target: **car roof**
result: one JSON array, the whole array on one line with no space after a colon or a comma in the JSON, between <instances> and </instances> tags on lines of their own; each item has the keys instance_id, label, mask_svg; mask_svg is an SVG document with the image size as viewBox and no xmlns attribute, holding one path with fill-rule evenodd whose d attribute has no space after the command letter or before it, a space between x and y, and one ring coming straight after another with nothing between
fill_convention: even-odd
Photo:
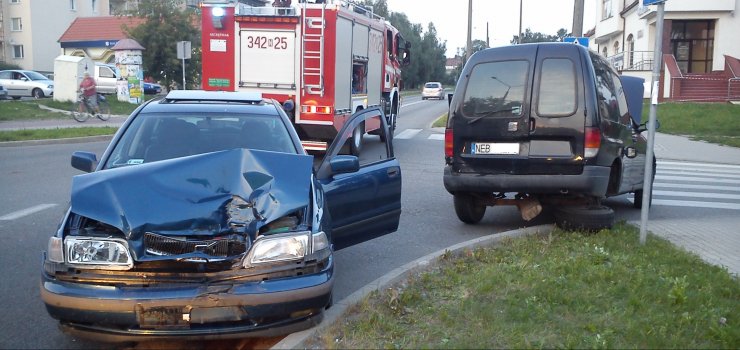
<instances>
[{"instance_id":1,"label":"car roof","mask_svg":"<svg viewBox=\"0 0 740 350\"><path fill-rule=\"evenodd\" d=\"M263 98L261 94L255 93L193 90L175 90L170 92L163 98L157 101L153 101L144 106L142 112L210 112L219 111L229 113L244 113L270 115L279 116L278 107L273 100Z\"/></svg>"}]
</instances>

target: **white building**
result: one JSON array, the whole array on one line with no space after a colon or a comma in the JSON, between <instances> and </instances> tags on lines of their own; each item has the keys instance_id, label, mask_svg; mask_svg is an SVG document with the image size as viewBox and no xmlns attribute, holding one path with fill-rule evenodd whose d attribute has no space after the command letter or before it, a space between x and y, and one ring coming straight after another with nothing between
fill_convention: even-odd
<instances>
[{"instance_id":1,"label":"white building","mask_svg":"<svg viewBox=\"0 0 740 350\"><path fill-rule=\"evenodd\" d=\"M57 40L75 18L82 16L95 16L108 15L110 10L109 0L0 0L0 60L11 64L15 64L23 68L45 72L53 72L54 60L60 53L60 46Z\"/></svg>"},{"instance_id":2,"label":"white building","mask_svg":"<svg viewBox=\"0 0 740 350\"><path fill-rule=\"evenodd\" d=\"M723 89L727 95L736 83L740 86L740 81L733 81L740 72L733 72L732 68L740 56L740 40L737 36L740 30L740 0L667 0L665 4L665 19L663 28L662 49L666 61L665 76L669 77L662 82L663 97L674 99L710 99L706 96L694 98L684 98L677 96L679 92L688 93L690 85L695 85L698 80L716 80L712 93L718 95ZM643 0L597 0L597 23L591 39L590 48L609 58L616 68L627 74L640 76L650 80L652 67L654 61L653 53L656 37L657 6L642 6ZM701 87L706 92L708 87ZM684 88L676 89L680 85Z\"/></svg>"}]
</instances>

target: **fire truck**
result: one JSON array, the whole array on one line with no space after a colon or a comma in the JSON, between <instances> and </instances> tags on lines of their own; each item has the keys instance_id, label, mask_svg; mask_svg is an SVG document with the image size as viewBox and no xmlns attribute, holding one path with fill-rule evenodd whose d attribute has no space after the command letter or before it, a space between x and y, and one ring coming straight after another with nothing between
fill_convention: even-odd
<instances>
[{"instance_id":1,"label":"fire truck","mask_svg":"<svg viewBox=\"0 0 740 350\"><path fill-rule=\"evenodd\" d=\"M383 108L390 128L388 135L392 136L400 107L402 83L401 68L410 62L410 45L388 21L374 13L372 9L347 0L304 0L300 1L278 0L268 5L268 0L251 0L252 5L233 0L205 0L201 2L202 22L202 87L207 90L241 91L256 92L281 102L294 123L306 150L324 151L351 114L363 109L377 106ZM352 154L359 155L364 133L380 134L378 128L382 125L379 121L374 125L363 125L354 130L349 147Z\"/></svg>"}]
</instances>

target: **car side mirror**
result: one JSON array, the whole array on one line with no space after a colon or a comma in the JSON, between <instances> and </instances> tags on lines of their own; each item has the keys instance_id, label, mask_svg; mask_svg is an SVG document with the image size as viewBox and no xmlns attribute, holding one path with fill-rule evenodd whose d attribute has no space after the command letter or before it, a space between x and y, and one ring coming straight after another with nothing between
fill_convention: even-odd
<instances>
[{"instance_id":1,"label":"car side mirror","mask_svg":"<svg viewBox=\"0 0 740 350\"><path fill-rule=\"evenodd\" d=\"M76 169L89 173L94 171L97 165L97 159L94 153L79 151L77 151L72 154L71 161L71 165Z\"/></svg>"},{"instance_id":2,"label":"car side mirror","mask_svg":"<svg viewBox=\"0 0 740 350\"><path fill-rule=\"evenodd\" d=\"M448 100L448 109L451 104L452 99L453 97L453 95L454 94L451 93L447 94Z\"/></svg>"},{"instance_id":3,"label":"car side mirror","mask_svg":"<svg viewBox=\"0 0 740 350\"><path fill-rule=\"evenodd\" d=\"M624 155L628 158L635 158L637 155L637 151L635 147L631 146L627 147L623 150Z\"/></svg>"},{"instance_id":4,"label":"car side mirror","mask_svg":"<svg viewBox=\"0 0 740 350\"><path fill-rule=\"evenodd\" d=\"M355 156L347 155L337 155L331 159L329 164L333 174L352 173L359 171L359 158Z\"/></svg>"}]
</instances>

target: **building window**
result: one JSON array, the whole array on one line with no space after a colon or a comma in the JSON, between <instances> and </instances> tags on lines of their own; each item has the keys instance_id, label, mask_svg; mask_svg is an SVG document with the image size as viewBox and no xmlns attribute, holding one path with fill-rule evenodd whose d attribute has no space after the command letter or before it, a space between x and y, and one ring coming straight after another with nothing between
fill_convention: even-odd
<instances>
[{"instance_id":1,"label":"building window","mask_svg":"<svg viewBox=\"0 0 740 350\"><path fill-rule=\"evenodd\" d=\"M602 49L602 55L603 57L607 57L607 48L605 45Z\"/></svg>"},{"instance_id":2,"label":"building window","mask_svg":"<svg viewBox=\"0 0 740 350\"><path fill-rule=\"evenodd\" d=\"M76 11L76 0L69 0L69 9L72 11Z\"/></svg>"},{"instance_id":3,"label":"building window","mask_svg":"<svg viewBox=\"0 0 740 350\"><path fill-rule=\"evenodd\" d=\"M24 57L24 54L23 45L12 45L13 53L13 58L19 59Z\"/></svg>"},{"instance_id":4,"label":"building window","mask_svg":"<svg viewBox=\"0 0 740 350\"><path fill-rule=\"evenodd\" d=\"M617 41L615 41L613 45L613 49L614 55L618 54L620 52L619 49L619 42Z\"/></svg>"},{"instance_id":5,"label":"building window","mask_svg":"<svg viewBox=\"0 0 740 350\"><path fill-rule=\"evenodd\" d=\"M97 13L97 2L96 0L92 0L92 11L93 13Z\"/></svg>"},{"instance_id":6,"label":"building window","mask_svg":"<svg viewBox=\"0 0 740 350\"><path fill-rule=\"evenodd\" d=\"M22 21L20 17L14 17L16 18L11 18L11 31L22 31Z\"/></svg>"},{"instance_id":7,"label":"building window","mask_svg":"<svg viewBox=\"0 0 740 350\"><path fill-rule=\"evenodd\" d=\"M10 3L13 4L18 4L22 1L20 0L10 0Z\"/></svg>"},{"instance_id":8,"label":"building window","mask_svg":"<svg viewBox=\"0 0 740 350\"><path fill-rule=\"evenodd\" d=\"M612 1L610 0L602 0L602 20L604 20L612 17Z\"/></svg>"},{"instance_id":9,"label":"building window","mask_svg":"<svg viewBox=\"0 0 740 350\"><path fill-rule=\"evenodd\" d=\"M627 52L627 57L628 69L629 69L633 68L634 62L634 38L632 34L629 34L627 38L626 48Z\"/></svg>"},{"instance_id":10,"label":"building window","mask_svg":"<svg viewBox=\"0 0 740 350\"><path fill-rule=\"evenodd\" d=\"M673 20L671 27L671 50L681 71L685 73L707 73L712 71L713 60L715 23L713 20Z\"/></svg>"}]
</instances>

